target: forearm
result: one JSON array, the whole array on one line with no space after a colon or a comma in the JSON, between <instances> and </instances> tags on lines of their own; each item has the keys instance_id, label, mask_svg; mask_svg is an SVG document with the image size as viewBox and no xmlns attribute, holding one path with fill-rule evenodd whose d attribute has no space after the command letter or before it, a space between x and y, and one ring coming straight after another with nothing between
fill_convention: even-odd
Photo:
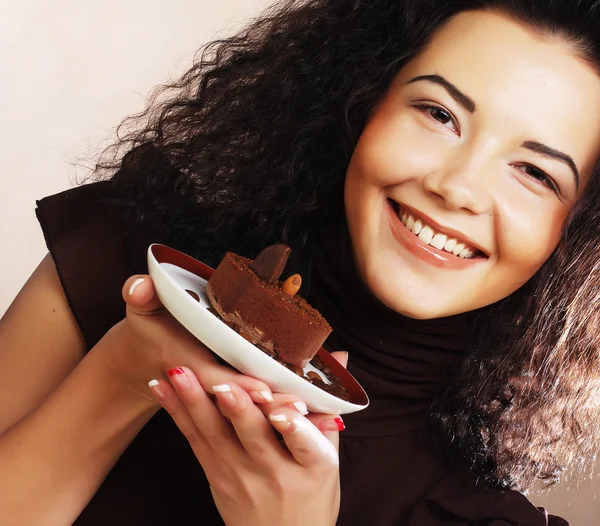
<instances>
[{"instance_id":1,"label":"forearm","mask_svg":"<svg viewBox=\"0 0 600 526\"><path fill-rule=\"evenodd\" d=\"M0 523L6 526L19 525L70 525L89 501L124 450L156 410L151 404L134 396L113 376L103 360L102 348L94 348L46 401L27 417L0 436ZM23 381L27 381L27 371L18 371Z\"/></svg>"}]
</instances>

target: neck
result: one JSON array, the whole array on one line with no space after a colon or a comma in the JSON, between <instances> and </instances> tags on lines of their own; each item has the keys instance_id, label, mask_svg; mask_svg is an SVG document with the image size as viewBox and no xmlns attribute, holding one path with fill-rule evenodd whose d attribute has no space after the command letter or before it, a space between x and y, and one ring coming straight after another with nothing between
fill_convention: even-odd
<instances>
[{"instance_id":1,"label":"neck","mask_svg":"<svg viewBox=\"0 0 600 526\"><path fill-rule=\"evenodd\" d=\"M345 224L324 231L315 247L314 257L313 280L308 301L322 313L334 330L327 343L332 350L349 351L349 369L365 389L371 400L371 407L355 416L356 421L381 417L390 421L381 428L388 433L394 425L391 421L405 418L409 415L416 418L422 424L447 372L468 352L467 333L469 313L440 318L419 320L402 315L385 306L374 296L360 277L355 264L347 228Z\"/></svg>"}]
</instances>

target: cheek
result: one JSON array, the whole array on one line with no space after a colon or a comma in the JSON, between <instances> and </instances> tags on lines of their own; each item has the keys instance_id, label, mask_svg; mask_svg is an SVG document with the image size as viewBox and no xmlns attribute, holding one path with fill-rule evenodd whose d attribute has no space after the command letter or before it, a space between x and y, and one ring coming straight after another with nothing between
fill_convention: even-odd
<instances>
[{"instance_id":1,"label":"cheek","mask_svg":"<svg viewBox=\"0 0 600 526\"><path fill-rule=\"evenodd\" d=\"M409 110L402 113L387 113L384 105L370 122L364 130L358 143L351 164L350 175L376 187L382 188L424 176L443 164L444 150L442 144L432 144L431 132L416 124L414 117Z\"/></svg>"},{"instance_id":2,"label":"cheek","mask_svg":"<svg viewBox=\"0 0 600 526\"><path fill-rule=\"evenodd\" d=\"M509 272L524 277L530 277L540 268L553 252L559 242L563 226L567 215L567 211L555 208L546 209L542 206L529 206L506 208L498 216L502 219L498 220L499 261ZM530 212L534 210L535 214Z\"/></svg>"}]
</instances>

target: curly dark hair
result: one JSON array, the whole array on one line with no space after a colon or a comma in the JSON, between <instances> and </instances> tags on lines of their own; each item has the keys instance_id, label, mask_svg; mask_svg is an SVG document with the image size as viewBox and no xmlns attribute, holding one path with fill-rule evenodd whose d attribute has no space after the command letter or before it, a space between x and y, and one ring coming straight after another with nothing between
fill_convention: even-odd
<instances>
[{"instance_id":1,"label":"curly dark hair","mask_svg":"<svg viewBox=\"0 0 600 526\"><path fill-rule=\"evenodd\" d=\"M158 89L144 112L123 122L118 140L99 160L93 177L110 180L116 197L112 200L134 224L153 230L157 238L214 265L228 249L252 256L268 243L285 242L294 248L290 271L310 272L313 239L322 227L343 216L343 187L346 168L369 113L399 70L426 45L434 30L458 12L470 9L497 9L546 35L562 38L595 67L600 65L600 1L584 0L289 0L270 9L236 36L206 44L193 67L176 82ZM492 484L524 490L536 481L555 482L564 466L584 463L596 449L600 353L600 176L597 169L583 196L569 216L558 247L534 277L515 293L479 312L470 337L472 353L448 377L432 410L432 426L444 455L473 469Z\"/></svg>"}]
</instances>

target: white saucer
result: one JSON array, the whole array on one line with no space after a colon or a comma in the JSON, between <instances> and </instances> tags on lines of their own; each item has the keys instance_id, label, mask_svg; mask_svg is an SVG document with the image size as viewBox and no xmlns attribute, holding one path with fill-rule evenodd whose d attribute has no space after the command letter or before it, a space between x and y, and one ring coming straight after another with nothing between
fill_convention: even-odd
<instances>
[{"instance_id":1,"label":"white saucer","mask_svg":"<svg viewBox=\"0 0 600 526\"><path fill-rule=\"evenodd\" d=\"M369 403L367 395L352 375L345 370L327 351L321 348L317 355L323 362L340 379L350 395L350 401L345 401L323 390L297 375L276 361L244 338L207 310L210 305L205 293L205 284L214 270L195 259L165 245L151 244L148 250L148 267L159 298L167 310L189 331L217 355L244 374L260 379L269 385L273 391L297 395L304 401L310 411L319 413L338 414L352 413L366 408ZM318 370L309 365L304 371L313 370L324 376ZM200 300L193 298L187 291L193 292Z\"/></svg>"}]
</instances>

